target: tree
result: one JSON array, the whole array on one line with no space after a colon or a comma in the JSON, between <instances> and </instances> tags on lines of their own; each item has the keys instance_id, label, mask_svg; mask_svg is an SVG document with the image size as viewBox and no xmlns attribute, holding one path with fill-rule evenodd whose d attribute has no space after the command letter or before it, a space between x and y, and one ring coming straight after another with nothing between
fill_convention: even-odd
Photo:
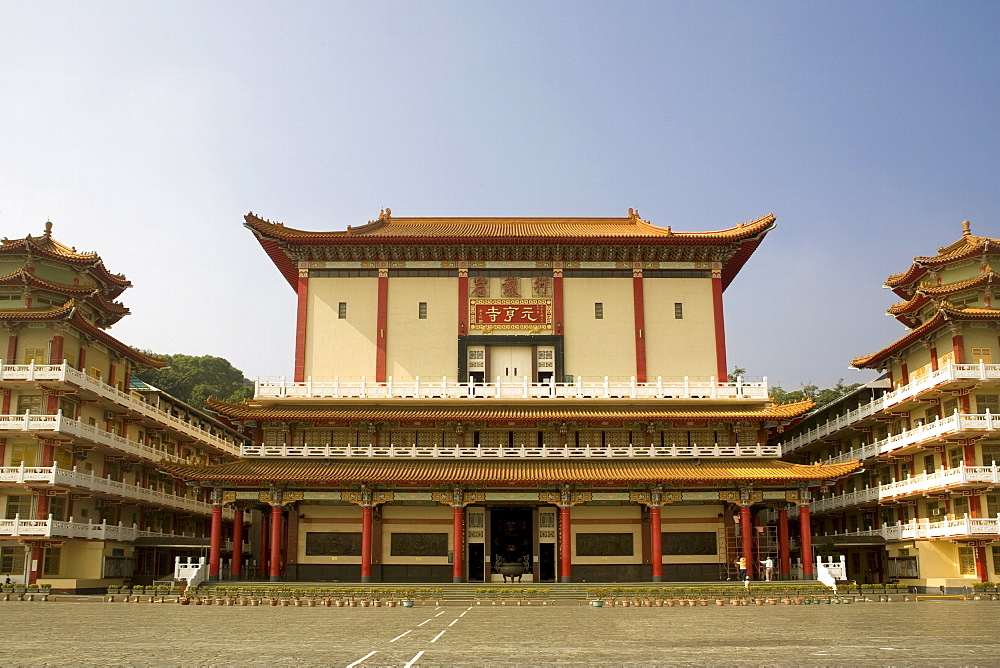
<instances>
[{"instance_id":1,"label":"tree","mask_svg":"<svg viewBox=\"0 0 1000 668\"><path fill-rule=\"evenodd\" d=\"M802 384L799 390L787 391L776 385L770 388L771 396L777 404L793 403L808 399L812 399L818 407L831 402L846 394L862 386L862 382L849 385L845 385L841 377L832 388L820 389L816 384ZM745 376L747 369L736 367L728 377L729 382L736 382L737 376Z\"/></svg>"},{"instance_id":2,"label":"tree","mask_svg":"<svg viewBox=\"0 0 1000 668\"><path fill-rule=\"evenodd\" d=\"M226 359L212 356L175 355L156 355L169 364L161 369L148 369L137 374L137 378L197 408L203 407L206 399L210 396L228 401L238 402L253 396L254 384L248 379Z\"/></svg>"}]
</instances>

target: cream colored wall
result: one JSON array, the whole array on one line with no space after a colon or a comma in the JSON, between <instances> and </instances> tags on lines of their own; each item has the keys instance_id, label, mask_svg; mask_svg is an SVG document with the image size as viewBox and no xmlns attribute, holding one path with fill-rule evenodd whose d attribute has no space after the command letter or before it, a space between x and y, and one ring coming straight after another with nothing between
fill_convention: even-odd
<instances>
[{"instance_id":1,"label":"cream colored wall","mask_svg":"<svg viewBox=\"0 0 1000 668\"><path fill-rule=\"evenodd\" d=\"M298 522L297 541L298 549L294 559L295 563L316 564L338 563L361 564L361 556L324 556L320 555L306 556L306 534L310 532L335 533L359 533L362 528L362 509L358 506L324 506L300 504L298 513L306 515Z\"/></svg>"},{"instance_id":2,"label":"cream colored wall","mask_svg":"<svg viewBox=\"0 0 1000 668\"><path fill-rule=\"evenodd\" d=\"M719 529L724 529L724 521L718 515L723 512L723 506L719 504L706 505L678 506L666 505L661 508L661 529L663 533L676 532L711 532L717 534ZM719 552L725 550L725 546L717 541L716 546L717 551L715 555L663 555L662 562L667 564L690 563L717 563L719 559Z\"/></svg>"},{"instance_id":3,"label":"cream colored wall","mask_svg":"<svg viewBox=\"0 0 1000 668\"><path fill-rule=\"evenodd\" d=\"M646 358L647 378L688 376L695 377L710 377L718 374L715 341L715 321L711 278L648 278L643 280ZM683 303L683 319L675 319L675 303Z\"/></svg>"},{"instance_id":4,"label":"cream colored wall","mask_svg":"<svg viewBox=\"0 0 1000 668\"><path fill-rule=\"evenodd\" d=\"M958 545L945 541L921 541L914 544L916 549L910 549L910 556L917 554L920 578L903 579L902 583L921 583L929 587L944 586L948 587L959 586L964 582L971 584L980 580L973 574L961 575L959 568L959 560ZM888 556L897 556L899 552L890 547Z\"/></svg>"},{"instance_id":5,"label":"cream colored wall","mask_svg":"<svg viewBox=\"0 0 1000 668\"><path fill-rule=\"evenodd\" d=\"M448 565L448 557L391 556L391 533L447 533L449 550L453 544L453 526L452 509L444 506L401 506L385 505L382 510L382 548L381 555L383 564L405 564Z\"/></svg>"},{"instance_id":6,"label":"cream colored wall","mask_svg":"<svg viewBox=\"0 0 1000 668\"><path fill-rule=\"evenodd\" d=\"M388 279L386 373L396 378L412 378L417 376L432 381L443 376L455 377L458 364L458 279L442 277L392 277ZM427 319L418 318L419 302L427 302Z\"/></svg>"},{"instance_id":7,"label":"cream colored wall","mask_svg":"<svg viewBox=\"0 0 1000 668\"><path fill-rule=\"evenodd\" d=\"M305 375L320 378L365 376L374 380L375 368L378 278L354 278L322 277L309 279L308 285L305 357ZM347 302L347 319L338 319L338 306L340 302Z\"/></svg>"},{"instance_id":8,"label":"cream colored wall","mask_svg":"<svg viewBox=\"0 0 1000 668\"><path fill-rule=\"evenodd\" d=\"M636 374L634 307L632 278L564 278L563 283L563 302L565 341L564 356L564 373L576 377L593 378L607 376L627 378ZM603 303L604 319L595 319L595 303Z\"/></svg>"},{"instance_id":9,"label":"cream colored wall","mask_svg":"<svg viewBox=\"0 0 1000 668\"><path fill-rule=\"evenodd\" d=\"M973 348L986 348L990 349L992 356L992 363L996 363L1000 362L1000 355L998 355L998 330L991 328L977 329L965 328L962 333L965 352L965 359L967 363L979 363L979 357L973 355Z\"/></svg>"},{"instance_id":10,"label":"cream colored wall","mask_svg":"<svg viewBox=\"0 0 1000 668\"><path fill-rule=\"evenodd\" d=\"M103 557L112 555L112 549L123 549L126 557L134 557L134 547L127 543L105 543L97 541L74 541L63 543L60 558L60 571L58 576L48 576L46 580L39 580L40 583L50 582L56 586L55 578L83 579L98 580L103 577Z\"/></svg>"},{"instance_id":11,"label":"cream colored wall","mask_svg":"<svg viewBox=\"0 0 1000 668\"><path fill-rule=\"evenodd\" d=\"M632 505L626 506L586 506L578 505L571 508L572 556L573 563L582 565L607 563L626 564L642 564L641 507ZM633 556L588 556L578 557L576 553L576 536L580 533L633 533Z\"/></svg>"}]
</instances>

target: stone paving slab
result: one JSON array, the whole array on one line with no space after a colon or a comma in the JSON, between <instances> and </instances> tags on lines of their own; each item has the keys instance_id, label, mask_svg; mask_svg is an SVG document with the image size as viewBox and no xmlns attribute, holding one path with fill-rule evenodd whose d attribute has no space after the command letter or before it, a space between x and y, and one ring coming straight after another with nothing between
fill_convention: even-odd
<instances>
[{"instance_id":1,"label":"stone paving slab","mask_svg":"<svg viewBox=\"0 0 1000 668\"><path fill-rule=\"evenodd\" d=\"M554 666L761 665L1000 665L1000 602L929 601L920 603L789 606L646 608L597 608L585 605L537 606L448 605L407 608L244 607L135 603L100 603L98 598L68 601L0 603L0 624L5 631L0 656L1 665L344 666Z\"/></svg>"}]
</instances>

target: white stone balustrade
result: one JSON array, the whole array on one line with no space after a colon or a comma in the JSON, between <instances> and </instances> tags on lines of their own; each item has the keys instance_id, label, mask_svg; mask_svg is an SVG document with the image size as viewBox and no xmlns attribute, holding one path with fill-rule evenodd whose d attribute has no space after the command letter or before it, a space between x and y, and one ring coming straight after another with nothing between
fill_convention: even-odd
<instances>
[{"instance_id":1,"label":"white stone balustrade","mask_svg":"<svg viewBox=\"0 0 1000 668\"><path fill-rule=\"evenodd\" d=\"M880 497L880 488L868 488L815 500L810 503L810 510L814 513L826 512L837 509L867 503L875 503Z\"/></svg>"},{"instance_id":2,"label":"white stone balustrade","mask_svg":"<svg viewBox=\"0 0 1000 668\"><path fill-rule=\"evenodd\" d=\"M884 526L878 530L872 528L851 532L823 534L836 537L880 536L889 541L922 539L961 538L989 538L1000 535L1000 516L994 518L972 519L967 515L960 519L939 521L921 520L914 520L910 522Z\"/></svg>"},{"instance_id":3,"label":"white stone balustrade","mask_svg":"<svg viewBox=\"0 0 1000 668\"><path fill-rule=\"evenodd\" d=\"M83 473L75 469L69 470L55 466L43 467L27 467L23 465L16 467L0 467L0 482L13 483L44 483L94 491L168 508L207 515L211 514L212 504L200 500L183 497L159 491L100 477L90 473ZM223 508L223 517L229 519L233 518L233 509Z\"/></svg>"},{"instance_id":4,"label":"white stone balustrade","mask_svg":"<svg viewBox=\"0 0 1000 668\"><path fill-rule=\"evenodd\" d=\"M991 466L966 466L963 462L959 467L944 469L931 473L921 474L880 486L879 490L880 498L885 499L931 491L938 491L951 486L979 483L991 484L996 485L1000 484L1000 467L995 463Z\"/></svg>"},{"instance_id":5,"label":"white stone balustrade","mask_svg":"<svg viewBox=\"0 0 1000 668\"><path fill-rule=\"evenodd\" d=\"M866 418L913 398L921 393L938 386L961 380L1000 380L1000 364L986 364L981 361L977 364L947 364L941 368L894 390L886 393L880 397L848 413L829 420L782 443L783 453L787 454L815 441L848 427Z\"/></svg>"},{"instance_id":6,"label":"white stone balustrade","mask_svg":"<svg viewBox=\"0 0 1000 668\"><path fill-rule=\"evenodd\" d=\"M71 517L69 521L52 520L51 514L48 519L22 519L16 514L14 519L0 519L0 537L40 537L73 538L100 540L114 540L126 542L132 542L141 537L159 537L172 538L193 537L185 534L174 534L139 530L136 525L125 526L120 523L116 525L104 522L96 524L92 522L76 522Z\"/></svg>"},{"instance_id":7,"label":"white stone balustrade","mask_svg":"<svg viewBox=\"0 0 1000 668\"><path fill-rule=\"evenodd\" d=\"M166 425L190 437L217 448L229 454L236 454L239 443L224 439L197 425L182 419L156 407L128 392L119 390L97 378L92 377L64 363L60 364L42 365L36 364L16 365L4 364L0 359L0 381L59 381L87 389L119 405L139 413L151 419Z\"/></svg>"},{"instance_id":8,"label":"white stone balustrade","mask_svg":"<svg viewBox=\"0 0 1000 668\"><path fill-rule=\"evenodd\" d=\"M553 446L489 447L402 446L284 446L247 445L242 448L241 456L246 457L264 457L335 458L356 459L377 458L478 460L483 459L537 459L674 458L713 457L726 458L745 457L774 458L780 456L780 449L776 446L760 445L744 445L724 446L717 445L695 446L643 446L603 447Z\"/></svg>"},{"instance_id":9,"label":"white stone balustrade","mask_svg":"<svg viewBox=\"0 0 1000 668\"><path fill-rule=\"evenodd\" d=\"M459 382L455 377L396 379L390 376L386 382L376 382L363 377L358 378L336 377L331 380L309 380L302 382L289 382L284 379L271 381L258 379L255 383L255 399L291 398L367 399L472 398L530 399L537 398L667 399L674 398L737 399L762 401L768 398L767 377L759 382L744 382L741 378L734 382L717 383L715 377L700 379L683 378L673 381L658 377L655 382L638 383L634 376L625 381L605 377L595 381L579 378L570 383L557 383L553 378L546 382L530 382L527 377L512 381L497 377L495 382L484 383Z\"/></svg>"},{"instance_id":10,"label":"white stone balustrade","mask_svg":"<svg viewBox=\"0 0 1000 668\"><path fill-rule=\"evenodd\" d=\"M0 415L0 431L19 431L23 432L38 431L50 431L78 438L108 448L124 452L154 462L165 460L175 463L190 463L188 460L99 428L64 416L60 413L55 415Z\"/></svg>"}]
</instances>

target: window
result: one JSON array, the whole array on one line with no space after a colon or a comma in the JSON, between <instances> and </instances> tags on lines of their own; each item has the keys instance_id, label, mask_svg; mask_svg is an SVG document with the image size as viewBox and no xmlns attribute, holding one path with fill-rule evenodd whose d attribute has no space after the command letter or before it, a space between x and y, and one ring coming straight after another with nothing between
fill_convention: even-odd
<instances>
[{"instance_id":1,"label":"window","mask_svg":"<svg viewBox=\"0 0 1000 668\"><path fill-rule=\"evenodd\" d=\"M32 499L30 495L11 495L7 497L6 514L6 519L14 519L17 514L23 519L30 518Z\"/></svg>"},{"instance_id":2,"label":"window","mask_svg":"<svg viewBox=\"0 0 1000 668\"><path fill-rule=\"evenodd\" d=\"M604 319L604 312L603 303L595 303L595 319Z\"/></svg>"},{"instance_id":3,"label":"window","mask_svg":"<svg viewBox=\"0 0 1000 668\"><path fill-rule=\"evenodd\" d=\"M45 576L55 576L59 574L61 552L61 548L57 547L50 547L45 549L42 574Z\"/></svg>"},{"instance_id":4,"label":"window","mask_svg":"<svg viewBox=\"0 0 1000 668\"><path fill-rule=\"evenodd\" d=\"M950 399L942 403L944 417L950 417L958 411L958 399Z\"/></svg>"},{"instance_id":5,"label":"window","mask_svg":"<svg viewBox=\"0 0 1000 668\"><path fill-rule=\"evenodd\" d=\"M20 395L18 398L18 404L17 413L22 415L26 412L30 411L30 414L37 415L42 413L42 394L35 395Z\"/></svg>"},{"instance_id":6,"label":"window","mask_svg":"<svg viewBox=\"0 0 1000 668\"><path fill-rule=\"evenodd\" d=\"M987 518L996 518L1000 513L1000 494L986 494L986 502ZM996 572L1000 575L1000 569Z\"/></svg>"},{"instance_id":7,"label":"window","mask_svg":"<svg viewBox=\"0 0 1000 668\"><path fill-rule=\"evenodd\" d=\"M969 501L968 497L955 497L953 501L953 509L955 518L960 519L969 514Z\"/></svg>"},{"instance_id":8,"label":"window","mask_svg":"<svg viewBox=\"0 0 1000 668\"><path fill-rule=\"evenodd\" d=\"M1000 395L992 394L987 395L976 395L976 412L980 414L984 414L988 411L995 415L1000 413Z\"/></svg>"},{"instance_id":9,"label":"window","mask_svg":"<svg viewBox=\"0 0 1000 668\"><path fill-rule=\"evenodd\" d=\"M959 547L959 562L961 575L976 575L975 552L975 547Z\"/></svg>"},{"instance_id":10,"label":"window","mask_svg":"<svg viewBox=\"0 0 1000 668\"><path fill-rule=\"evenodd\" d=\"M991 548L992 552L993 562L993 568L994 574L1000 574L1000 546L995 546Z\"/></svg>"},{"instance_id":11,"label":"window","mask_svg":"<svg viewBox=\"0 0 1000 668\"><path fill-rule=\"evenodd\" d=\"M948 454L949 468L958 468L963 461L963 448L954 448L949 450Z\"/></svg>"},{"instance_id":12,"label":"window","mask_svg":"<svg viewBox=\"0 0 1000 668\"><path fill-rule=\"evenodd\" d=\"M972 358L971 362L977 364L981 361L986 364L992 364L992 349L987 347L974 347L972 350Z\"/></svg>"},{"instance_id":13,"label":"window","mask_svg":"<svg viewBox=\"0 0 1000 668\"><path fill-rule=\"evenodd\" d=\"M24 574L25 564L25 549L21 546L15 546L13 547L6 547L0 548L0 573L5 574Z\"/></svg>"},{"instance_id":14,"label":"window","mask_svg":"<svg viewBox=\"0 0 1000 668\"><path fill-rule=\"evenodd\" d=\"M35 347L31 348L25 348L24 353L23 364L29 364L33 363L38 364L47 364L48 360L47 349L43 347L42 348Z\"/></svg>"},{"instance_id":15,"label":"window","mask_svg":"<svg viewBox=\"0 0 1000 668\"><path fill-rule=\"evenodd\" d=\"M347 319L347 302L338 302L338 319Z\"/></svg>"},{"instance_id":16,"label":"window","mask_svg":"<svg viewBox=\"0 0 1000 668\"><path fill-rule=\"evenodd\" d=\"M1000 465L1000 445L981 445L982 459L982 466L990 466L995 463Z\"/></svg>"},{"instance_id":17,"label":"window","mask_svg":"<svg viewBox=\"0 0 1000 668\"><path fill-rule=\"evenodd\" d=\"M917 557L905 556L907 557L891 557L887 558L886 569L886 576L890 578L915 578L919 577L917 561Z\"/></svg>"},{"instance_id":18,"label":"window","mask_svg":"<svg viewBox=\"0 0 1000 668\"><path fill-rule=\"evenodd\" d=\"M683 303L674 303L674 315L675 319L683 319Z\"/></svg>"},{"instance_id":19,"label":"window","mask_svg":"<svg viewBox=\"0 0 1000 668\"><path fill-rule=\"evenodd\" d=\"M924 456L923 461L923 469L925 473L934 473L936 469L935 456L934 454Z\"/></svg>"},{"instance_id":20,"label":"window","mask_svg":"<svg viewBox=\"0 0 1000 668\"><path fill-rule=\"evenodd\" d=\"M427 319L427 302L418 302L418 319Z\"/></svg>"}]
</instances>

